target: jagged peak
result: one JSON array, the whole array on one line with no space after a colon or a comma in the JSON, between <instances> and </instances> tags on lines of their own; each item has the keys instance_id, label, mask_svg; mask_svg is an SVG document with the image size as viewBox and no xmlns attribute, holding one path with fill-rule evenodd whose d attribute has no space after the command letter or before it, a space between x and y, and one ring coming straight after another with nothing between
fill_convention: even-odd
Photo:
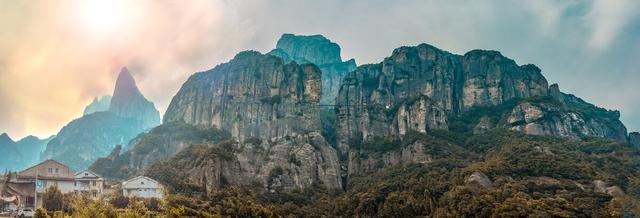
<instances>
[{"instance_id":1,"label":"jagged peak","mask_svg":"<svg viewBox=\"0 0 640 218\"><path fill-rule=\"evenodd\" d=\"M123 67L120 72L116 81L116 84L113 96L116 97L119 93L120 95L119 91L128 91L137 92L139 93L135 80L127 68L128 67Z\"/></svg>"}]
</instances>

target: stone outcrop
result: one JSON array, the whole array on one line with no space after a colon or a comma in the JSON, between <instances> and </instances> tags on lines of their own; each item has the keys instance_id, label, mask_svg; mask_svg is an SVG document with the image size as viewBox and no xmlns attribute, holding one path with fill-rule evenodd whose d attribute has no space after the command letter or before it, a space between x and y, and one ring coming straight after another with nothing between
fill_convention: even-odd
<instances>
[{"instance_id":1,"label":"stone outcrop","mask_svg":"<svg viewBox=\"0 0 640 218\"><path fill-rule=\"evenodd\" d=\"M338 44L332 42L323 36L319 35L306 36L289 34L283 34L278 41L275 49L268 53L268 54L280 57L287 63L293 60L299 64L313 63L318 66L322 72L322 97L319 104L326 105L330 105L335 103L335 98L340 87L340 83L345 74L356 69L355 59L351 59L347 61L342 61L341 56L341 50Z\"/></svg>"},{"instance_id":2,"label":"stone outcrop","mask_svg":"<svg viewBox=\"0 0 640 218\"><path fill-rule=\"evenodd\" d=\"M358 159L359 152L350 148L355 144L374 140L375 137L396 136L402 138L409 132L429 133L431 131L450 129L450 123L469 125L468 131L478 134L497 128L504 128L537 135L552 135L580 139L586 136L597 136L620 140L627 140L626 129L619 119L619 112L606 110L588 103L572 95L561 92L557 84L549 85L538 67L530 64L521 65L495 51L474 50L462 55L455 55L426 44L422 44L414 47L402 47L394 50L391 56L384 59L381 63L364 65L349 73L343 79L339 93L336 99L337 123L337 141L341 153L349 155L349 163L343 163L343 167L348 168L349 175L372 171L367 167L363 167L351 161ZM367 161L381 167L392 166L403 161L386 161L387 156L397 153L399 149Z\"/></svg>"},{"instance_id":3,"label":"stone outcrop","mask_svg":"<svg viewBox=\"0 0 640 218\"><path fill-rule=\"evenodd\" d=\"M432 157L425 152L425 144L420 141L416 141L415 143L394 151L378 153L372 153L364 151L354 151L350 153L348 164L348 175L351 176L360 175L377 172L379 169L393 166L413 164L414 163L427 164L432 162Z\"/></svg>"},{"instance_id":4,"label":"stone outcrop","mask_svg":"<svg viewBox=\"0 0 640 218\"><path fill-rule=\"evenodd\" d=\"M536 105L528 102L517 105L507 118L507 123L510 129L524 132L528 134L537 135L554 135L579 139L586 136L598 136L622 140L626 140L626 129L623 124L619 121L617 116L611 119L606 119L606 117L598 117L594 118L578 112L568 110L560 105L552 103L540 103Z\"/></svg>"},{"instance_id":5,"label":"stone outcrop","mask_svg":"<svg viewBox=\"0 0 640 218\"><path fill-rule=\"evenodd\" d=\"M215 127L230 133L232 138L239 142L234 144L234 152L224 161L219 161L220 155L207 156L208 160L206 167L186 168L196 177L207 176L207 186L218 186L222 178L231 184L245 184L251 181L258 181L270 187L275 186L287 190L303 188L319 182L331 189L338 189L342 187L339 175L338 157L335 151L320 134L319 104L322 93L320 69L312 64L285 63L281 58L252 51L238 53L230 62L219 65L208 71L197 73L190 77L172 100L164 118L164 122L182 122L192 125L206 127ZM274 175L270 174L274 170L282 174Z\"/></svg>"},{"instance_id":6,"label":"stone outcrop","mask_svg":"<svg viewBox=\"0 0 640 218\"><path fill-rule=\"evenodd\" d=\"M532 65L519 66L513 61L494 51L473 50L463 56L455 55L426 44L422 44L415 47L402 47L394 50L392 54L381 63L361 66L344 78L337 100L338 122L338 135L340 148L345 152L350 138L361 137L365 141L371 135L402 135L402 131L395 130L393 126L386 128L379 126L389 126L389 124L403 124L398 118L403 116L402 106L416 101L430 108L401 118L415 123L409 127L424 133L429 129L447 129L446 116L451 115L458 115L473 107L492 106L499 105L511 99L522 98L539 95L546 96L548 92L547 82L538 68Z\"/></svg>"},{"instance_id":7,"label":"stone outcrop","mask_svg":"<svg viewBox=\"0 0 640 218\"><path fill-rule=\"evenodd\" d=\"M104 95L106 96L99 97L95 97L91 103L85 107L83 114L84 115L90 114L96 112L109 110L109 109L111 102L111 96L109 95Z\"/></svg>"},{"instance_id":8,"label":"stone outcrop","mask_svg":"<svg viewBox=\"0 0 640 218\"><path fill-rule=\"evenodd\" d=\"M259 184L271 192L297 190L312 186L314 183L323 185L331 189L340 189L341 185L336 151L329 146L321 135L316 132L304 135L297 135L279 139L271 142L263 141L257 141L241 143L229 142L223 142L223 146L219 145L197 145L178 154L168 162L160 162L150 167L148 174L153 177L157 173L165 172L167 168L175 168L184 169L190 181L194 181L206 190L213 190L228 184L241 185ZM180 162L180 166L176 166L172 163ZM197 157L184 158L188 155ZM225 150L224 145L230 146ZM209 155L213 153L218 155Z\"/></svg>"},{"instance_id":9,"label":"stone outcrop","mask_svg":"<svg viewBox=\"0 0 640 218\"><path fill-rule=\"evenodd\" d=\"M629 133L628 141L633 145L638 146L640 146L640 133L636 132L633 132Z\"/></svg>"},{"instance_id":10,"label":"stone outcrop","mask_svg":"<svg viewBox=\"0 0 640 218\"><path fill-rule=\"evenodd\" d=\"M240 141L255 137L259 139L268 140L275 138L280 138L293 133L302 134L313 131L319 131L320 126L318 105L321 95L321 72L315 65L309 64L299 65L294 62L286 64L280 58L252 51L240 52L230 63L221 64L208 71L195 74L189 78L172 100L164 118L164 123L178 121L194 125L219 128L228 131Z\"/></svg>"},{"instance_id":11,"label":"stone outcrop","mask_svg":"<svg viewBox=\"0 0 640 218\"><path fill-rule=\"evenodd\" d=\"M490 180L488 176L487 176L483 173L477 171L473 173L470 176L465 179L465 183L470 184L474 183L479 185L485 188L491 188L493 185L492 181Z\"/></svg>"},{"instance_id":12,"label":"stone outcrop","mask_svg":"<svg viewBox=\"0 0 640 218\"><path fill-rule=\"evenodd\" d=\"M138 89L134 79L125 66L119 74L109 108L109 111L120 117L134 119L137 126L136 128L145 130L156 126L160 124L160 118L158 110L155 107L153 103L146 99Z\"/></svg>"}]
</instances>

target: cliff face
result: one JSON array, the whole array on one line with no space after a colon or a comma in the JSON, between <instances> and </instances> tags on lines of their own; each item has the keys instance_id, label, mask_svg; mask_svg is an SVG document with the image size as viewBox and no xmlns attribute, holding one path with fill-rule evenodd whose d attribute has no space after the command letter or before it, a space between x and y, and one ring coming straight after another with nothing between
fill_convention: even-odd
<instances>
[{"instance_id":1,"label":"cliff face","mask_svg":"<svg viewBox=\"0 0 640 218\"><path fill-rule=\"evenodd\" d=\"M214 145L197 144L177 154L168 161L155 163L146 170L145 174L171 183L181 183L185 181L193 181L191 184L200 188L199 193L203 194L230 184L237 185L258 185L272 192L298 190L318 184L322 184L331 189L337 189L341 187L336 151L329 146L321 135L317 133L311 133L306 135L300 135L283 138L271 142L263 141L255 141L244 143L229 141Z\"/></svg>"},{"instance_id":2,"label":"cliff face","mask_svg":"<svg viewBox=\"0 0 640 218\"><path fill-rule=\"evenodd\" d=\"M198 73L189 78L172 100L164 118L164 122L180 121L197 126L216 127L229 132L240 141L255 137L259 139L269 140L273 138L280 138L294 133L303 134L312 131L320 131L318 103L321 95L320 70L312 64L299 65L295 63L284 64L280 58L268 55L263 55L257 52L248 51L240 53L228 63L222 64L209 71Z\"/></svg>"},{"instance_id":3,"label":"cliff face","mask_svg":"<svg viewBox=\"0 0 640 218\"><path fill-rule=\"evenodd\" d=\"M503 128L520 131L530 134L553 135L579 139L585 136L598 136L627 141L626 129L619 120L619 113L596 107L572 95L561 93L557 85L549 87L539 68L533 65L519 65L495 51L473 50L462 56L449 53L425 44L414 47L402 47L393 51L392 55L380 63L361 66L354 71L347 74L343 80L337 99L337 131L338 145L343 153L349 153L349 174L366 172L372 165L383 166L406 162L421 162L424 158L411 161L416 154L405 150L393 152L360 162L354 161L359 153L358 149L349 149L360 143L374 141L376 137L397 136L403 139L408 132L428 133L429 131L450 129L453 121L457 129L460 123L471 124L476 134L494 128ZM473 117L473 119L461 120L461 117Z\"/></svg>"},{"instance_id":4,"label":"cliff face","mask_svg":"<svg viewBox=\"0 0 640 218\"><path fill-rule=\"evenodd\" d=\"M332 42L323 36L319 35L305 36L289 34L283 34L278 41L275 49L268 53L268 54L280 57L286 62L294 61L300 64L312 63L319 67L322 72L322 96L320 102L323 105L330 105L335 103L335 98L338 92L342 78L349 72L355 70L356 66L355 60L351 59L347 61L342 61L341 56L341 50L338 44Z\"/></svg>"},{"instance_id":5,"label":"cliff face","mask_svg":"<svg viewBox=\"0 0 640 218\"><path fill-rule=\"evenodd\" d=\"M306 187L317 182L321 182L331 189L341 188L336 152L320 134L319 102L322 94L321 87L321 71L313 64L298 65L295 61L285 64L281 58L252 51L240 52L230 63L221 64L208 71L194 74L182 87L173 99L164 117L164 122L182 122L192 125L204 127L215 127L228 132L237 143L233 143L232 151L222 162L219 155L209 155L207 165L194 168L184 168L196 177L208 177L206 186L219 186L222 177L232 184L245 184L251 181L258 181L270 187L276 178L268 179L271 172L279 172L284 170L278 187L287 190Z\"/></svg>"},{"instance_id":6,"label":"cliff face","mask_svg":"<svg viewBox=\"0 0 640 218\"><path fill-rule=\"evenodd\" d=\"M536 95L547 95L547 83L537 67L532 65L518 66L514 61L504 57L499 52L475 50L461 56L446 52L429 45L423 44L414 47L402 47L395 50L392 55L379 64L361 66L355 71L348 74L344 79L337 99L338 107L338 132L340 148L346 151L349 140L355 138L366 140L375 135L403 135L407 129L425 132L429 129L447 129L446 116L460 114L472 107L495 106L514 98L524 98ZM406 110L413 107L413 111Z\"/></svg>"},{"instance_id":7,"label":"cliff face","mask_svg":"<svg viewBox=\"0 0 640 218\"><path fill-rule=\"evenodd\" d=\"M119 74L109 108L109 111L120 117L134 119L138 129L145 130L156 126L160 124L160 116L153 103L147 100L138 89L134 79L131 75L126 67L124 67Z\"/></svg>"}]
</instances>

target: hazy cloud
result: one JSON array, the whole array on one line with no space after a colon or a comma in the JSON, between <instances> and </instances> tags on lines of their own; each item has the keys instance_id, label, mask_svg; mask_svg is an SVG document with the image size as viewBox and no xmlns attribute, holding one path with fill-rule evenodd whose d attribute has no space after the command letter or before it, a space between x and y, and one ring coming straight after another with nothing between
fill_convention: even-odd
<instances>
[{"instance_id":1,"label":"hazy cloud","mask_svg":"<svg viewBox=\"0 0 640 218\"><path fill-rule=\"evenodd\" d=\"M341 45L344 59L355 58L358 64L379 62L395 48L404 45L415 45L424 42L460 54L475 48L498 50L520 64L533 63L539 66L551 83L559 83L563 91L574 93L598 105L621 110L624 122L631 129L640 130L640 99L635 91L640 75L633 61L640 59L638 6L635 0L606 1L602 0L584 1L537 0L527 1L470 0L447 1L418 0L402 1L366 0L287 1L283 0L196 0L192 1L110 0L117 3L119 20L103 20L86 13L85 0L60 1L0 1L0 24L4 32L0 36L0 132L8 131L15 139L29 133L43 136L57 132L64 124L81 115L83 108L93 97L111 93L118 70L123 65L128 65L143 92L162 113L183 82L194 72L206 70L230 59L238 52L249 49L266 52L273 48L280 35L285 32L300 34L322 34ZM91 23L110 22L108 28L92 28Z\"/></svg>"}]
</instances>

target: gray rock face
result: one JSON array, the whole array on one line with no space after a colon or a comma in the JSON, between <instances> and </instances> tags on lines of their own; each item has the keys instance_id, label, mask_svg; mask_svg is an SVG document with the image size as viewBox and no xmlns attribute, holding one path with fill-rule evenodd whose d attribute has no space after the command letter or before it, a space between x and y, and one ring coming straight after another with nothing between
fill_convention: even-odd
<instances>
[{"instance_id":1,"label":"gray rock face","mask_svg":"<svg viewBox=\"0 0 640 218\"><path fill-rule=\"evenodd\" d=\"M83 115L91 114L92 113L102 111L108 111L111 103L111 97L110 95L106 95L99 98L97 97L94 98L91 104L87 105L84 110Z\"/></svg>"},{"instance_id":2,"label":"gray rock face","mask_svg":"<svg viewBox=\"0 0 640 218\"><path fill-rule=\"evenodd\" d=\"M283 138L272 142L252 143L240 143L232 145L237 149L231 156L209 155L202 159L203 164L192 167L186 167L186 171L192 181L200 181L199 185L205 187L207 191L219 188L226 184L246 185L258 183L268 190L281 191L289 191L309 187L314 183L320 183L331 189L340 189L341 185L338 162L336 152L325 141L323 137L316 133L292 136L288 139ZM182 154L177 154L175 158L179 158Z\"/></svg>"},{"instance_id":3,"label":"gray rock face","mask_svg":"<svg viewBox=\"0 0 640 218\"><path fill-rule=\"evenodd\" d=\"M116 115L125 118L133 118L136 122L137 128L145 130L156 126L160 124L160 118L159 113L152 102L148 101L141 93L138 89L134 79L131 75L126 67L124 67L119 74L109 108L109 110Z\"/></svg>"},{"instance_id":4,"label":"gray rock face","mask_svg":"<svg viewBox=\"0 0 640 218\"><path fill-rule=\"evenodd\" d=\"M379 169L399 165L404 165L416 163L427 164L432 162L432 157L425 152L425 144L417 140L416 142L401 149L395 151L380 153L366 154L366 152L358 151L350 151L348 166L348 175L351 176L377 172Z\"/></svg>"},{"instance_id":5,"label":"gray rock face","mask_svg":"<svg viewBox=\"0 0 640 218\"><path fill-rule=\"evenodd\" d=\"M556 104L542 103L536 105L527 102L517 105L507 119L508 126L513 130L522 131L528 134L537 135L553 135L573 138L578 139L585 136L598 136L622 140L626 140L626 128L619 122L614 122L618 119L591 118L574 111L568 111L564 108Z\"/></svg>"},{"instance_id":6,"label":"gray rock face","mask_svg":"<svg viewBox=\"0 0 640 218\"><path fill-rule=\"evenodd\" d=\"M630 133L629 134L629 139L628 139L630 143L636 146L640 146L640 133L636 132L632 132Z\"/></svg>"},{"instance_id":7,"label":"gray rock face","mask_svg":"<svg viewBox=\"0 0 640 218\"><path fill-rule=\"evenodd\" d=\"M480 172L477 171L475 172L465 179L465 183L475 183L485 188L489 188L493 185L491 179L490 181L489 177L484 174Z\"/></svg>"},{"instance_id":8,"label":"gray rock face","mask_svg":"<svg viewBox=\"0 0 640 218\"><path fill-rule=\"evenodd\" d=\"M301 134L320 130L318 103L321 95L321 72L315 65L309 64L299 65L295 63L284 64L281 58L250 51L240 53L228 63L222 64L209 71L198 73L189 78L171 102L164 118L164 122L182 121L189 124L216 127L231 132L232 136L241 141L253 137L264 140L269 140L273 138L280 138L293 133Z\"/></svg>"},{"instance_id":9,"label":"gray rock face","mask_svg":"<svg viewBox=\"0 0 640 218\"><path fill-rule=\"evenodd\" d=\"M426 44L422 44L415 47L402 47L394 50L393 54L381 63L361 66L344 78L337 100L338 108L338 135L340 148L345 152L349 140L359 136L365 141L371 135L402 135L402 125L396 132L393 127L384 128L390 124L402 124L403 119L413 122L412 128L423 133L429 129L447 129L446 115L458 115L472 107L499 105L511 99L540 95L544 96L548 94L547 82L538 68L532 65L519 66L513 61L494 51L473 50L463 56L455 55ZM406 113L401 110L406 103L413 103L417 98L419 103L426 106L425 113Z\"/></svg>"},{"instance_id":10,"label":"gray rock face","mask_svg":"<svg viewBox=\"0 0 640 218\"><path fill-rule=\"evenodd\" d=\"M318 66L322 72L322 97L320 103L324 105L330 105L335 103L335 98L338 92L342 78L349 72L355 70L356 66L355 60L351 59L347 61L342 61L340 52L340 48L337 44L332 42L321 35L305 36L289 34L283 34L278 41L275 49L268 53L268 54L280 57L286 62L294 61L300 64L312 63Z\"/></svg>"},{"instance_id":11,"label":"gray rock face","mask_svg":"<svg viewBox=\"0 0 640 218\"><path fill-rule=\"evenodd\" d=\"M321 71L313 64L284 63L281 58L252 51L240 52L230 63L221 64L208 71L194 74L182 87L171 103L164 117L164 122L184 122L192 125L208 127L216 127L229 132L239 143L234 155L224 161L210 155L206 167L186 168L196 177L207 176L206 187L219 186L222 178L232 184L243 184L256 180L270 187L274 185L286 190L307 187L315 182L321 182L329 188L338 189L341 185L336 151L330 146L320 134L319 102L322 94L321 87ZM281 175L269 176L276 167L283 169ZM259 146L249 146L257 143Z\"/></svg>"}]
</instances>

